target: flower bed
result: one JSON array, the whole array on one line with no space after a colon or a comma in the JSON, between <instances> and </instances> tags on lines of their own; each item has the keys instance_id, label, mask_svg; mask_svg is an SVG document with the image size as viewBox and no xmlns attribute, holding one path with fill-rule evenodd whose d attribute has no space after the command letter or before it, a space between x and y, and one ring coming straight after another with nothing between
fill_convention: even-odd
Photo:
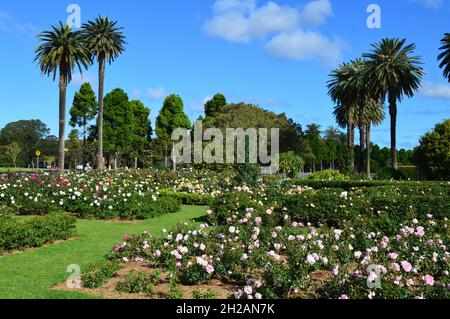
<instances>
[{"instance_id":1,"label":"flower bed","mask_svg":"<svg viewBox=\"0 0 450 319\"><path fill-rule=\"evenodd\" d=\"M197 229L182 226L170 232L164 232L161 241L146 233L127 238L111 252L110 259L125 262L148 262L153 268L168 269L177 282L186 285L201 285L216 280L236 283L239 287L232 296L239 298L450 298L449 209L448 183L432 183L428 184L396 183L380 186L339 188L312 189L306 186L296 186L289 181L276 187L262 184L255 188L241 187L226 191L216 196L208 213L208 223Z\"/></svg>"},{"instance_id":2,"label":"flower bed","mask_svg":"<svg viewBox=\"0 0 450 319\"><path fill-rule=\"evenodd\" d=\"M46 174L34 175L27 177L4 179L0 182L0 206L9 212L24 215L42 215L55 211L66 211L82 218L90 218L111 219L115 218L132 219L141 219L150 218L164 214L178 211L181 203L177 198L169 196L159 197L159 189L162 184L155 181L155 175L149 175L132 171L110 173L108 172L83 174L68 174L61 177Z\"/></svg>"},{"instance_id":3,"label":"flower bed","mask_svg":"<svg viewBox=\"0 0 450 319\"><path fill-rule=\"evenodd\" d=\"M249 208L244 218L232 215L226 226L210 227L203 225L198 229L180 228L164 235L163 240L157 240L146 233L128 238L111 252L110 259L125 262L150 262L153 267L169 270L180 283L194 285L207 283L213 279L238 282L241 288L235 291L235 297L242 298L450 298L449 282L448 219L439 227L431 215L424 223L414 220L399 226L396 235L386 236L382 232L374 233L363 228L364 223L346 225L341 229L308 226L291 220L287 211L284 224L273 227L266 226L266 220L270 219L268 213L261 215ZM381 280L380 288L371 288L367 282L376 283L377 278ZM445 234L436 232L442 228L446 229Z\"/></svg>"}]
</instances>

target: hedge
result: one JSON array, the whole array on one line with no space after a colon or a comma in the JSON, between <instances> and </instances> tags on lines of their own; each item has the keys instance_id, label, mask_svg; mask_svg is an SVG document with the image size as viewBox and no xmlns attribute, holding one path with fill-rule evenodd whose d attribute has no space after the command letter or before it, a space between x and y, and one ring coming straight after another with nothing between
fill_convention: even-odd
<instances>
[{"instance_id":1,"label":"hedge","mask_svg":"<svg viewBox=\"0 0 450 319\"><path fill-rule=\"evenodd\" d=\"M59 240L64 240L74 236L76 229L76 220L74 217L61 213L52 213L45 216L32 218L27 220L21 220L11 217L4 217L0 218L0 253L16 250L22 250L26 248L40 247L46 244Z\"/></svg>"},{"instance_id":2,"label":"hedge","mask_svg":"<svg viewBox=\"0 0 450 319\"><path fill-rule=\"evenodd\" d=\"M363 219L368 222L383 228L386 233L393 231L402 223L413 219L426 220L431 213L437 221L450 217L450 196L445 186L438 185L434 188L426 188L402 186L390 186L366 188L354 188L345 194L343 189L327 189L315 190L299 195L286 195L281 205L287 208L292 218L317 225L324 224L338 228L348 221L354 222L359 219Z\"/></svg>"},{"instance_id":3,"label":"hedge","mask_svg":"<svg viewBox=\"0 0 450 319\"><path fill-rule=\"evenodd\" d=\"M214 197L210 195L204 195L191 193L181 192L177 192L170 190L166 189L159 192L162 197L173 197L177 199L184 205L185 205L208 206L212 204L214 200Z\"/></svg>"}]
</instances>

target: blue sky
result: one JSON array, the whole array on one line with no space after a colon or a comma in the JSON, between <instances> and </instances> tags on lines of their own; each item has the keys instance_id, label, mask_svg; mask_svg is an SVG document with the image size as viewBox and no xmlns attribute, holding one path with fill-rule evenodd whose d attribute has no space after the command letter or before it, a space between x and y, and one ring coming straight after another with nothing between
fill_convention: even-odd
<instances>
[{"instance_id":1,"label":"blue sky","mask_svg":"<svg viewBox=\"0 0 450 319\"><path fill-rule=\"evenodd\" d=\"M279 113L284 112L303 125L313 122L319 123L325 128L336 123L331 115L333 106L327 95L325 86L330 70L340 63L357 57L369 49L370 44L384 37L401 37L417 44L417 53L423 57L426 74L421 91L412 99L406 99L399 105L398 138L400 147L410 148L418 144L418 138L440 121L450 117L450 84L444 79L436 61L440 40L445 32L449 32L450 0L297 0L187 0L136 0L120 1L102 0L42 1L0 0L0 39L2 46L0 53L0 128L9 122L24 119L39 118L49 125L53 134L57 135L58 117L58 84L41 76L38 67L33 64L34 50L38 44L35 35L69 16L65 9L73 2L80 6L82 22L101 14L119 21L125 28L128 43L127 52L106 70L106 93L117 87L124 88L132 99L140 99L150 108L153 124L166 94L178 93L185 101L185 110L193 121L202 113L204 100L218 92L225 94L230 102L249 102ZM96 90L97 65L84 72L84 79L77 74L68 91L68 108L82 81L91 81ZM369 15L367 8L373 2L381 7L381 29L368 29L366 21ZM373 132L374 142L389 146L389 123L387 121Z\"/></svg>"}]
</instances>

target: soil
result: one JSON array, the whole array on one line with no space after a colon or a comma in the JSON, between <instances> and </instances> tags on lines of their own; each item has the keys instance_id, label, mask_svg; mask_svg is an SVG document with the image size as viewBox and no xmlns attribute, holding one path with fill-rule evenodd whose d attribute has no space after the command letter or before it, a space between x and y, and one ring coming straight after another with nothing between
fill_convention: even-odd
<instances>
[{"instance_id":1,"label":"soil","mask_svg":"<svg viewBox=\"0 0 450 319\"><path fill-rule=\"evenodd\" d=\"M110 299L168 299L170 290L168 279L168 273L161 272L161 283L154 286L154 290L153 294L149 295L142 293L133 294L123 293L116 290L117 284L125 279L126 276L132 271L136 271L151 274L160 270L149 267L149 264L145 263L127 263L122 269L117 272L116 276L111 279L101 287L96 289L88 289L84 288L78 289L69 289L64 281L51 288L55 290L70 291L75 291L89 295ZM238 286L229 283L225 283L218 280L212 280L210 283L192 286L182 285L178 285L178 287L182 293L183 299L193 299L193 292L196 291L204 293L210 291L214 293L216 299L230 299L234 292L238 291Z\"/></svg>"}]
</instances>

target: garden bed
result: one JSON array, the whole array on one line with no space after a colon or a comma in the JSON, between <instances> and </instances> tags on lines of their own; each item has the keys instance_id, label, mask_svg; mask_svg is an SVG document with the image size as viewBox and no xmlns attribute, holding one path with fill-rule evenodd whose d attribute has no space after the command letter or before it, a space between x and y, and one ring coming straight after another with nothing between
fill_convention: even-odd
<instances>
[{"instance_id":1,"label":"garden bed","mask_svg":"<svg viewBox=\"0 0 450 319\"><path fill-rule=\"evenodd\" d=\"M132 293L121 292L116 289L118 285L126 280L128 275L133 272L137 272L141 274L145 274L150 276L160 271L150 267L149 263L143 263L131 262L124 265L121 269L117 271L113 277L99 287L94 289L83 288L77 289L70 289L65 282L59 284L52 288L53 290L70 291L75 291L98 297L113 299L162 299L175 298L172 295L169 276L170 274L166 272L161 272L160 281L154 285L152 294L142 292ZM175 297L185 299L195 299L195 296L202 295L208 295L217 299L229 299L236 290L237 286L229 283L224 283L218 280L214 280L207 284L193 286L185 285L177 285L178 295Z\"/></svg>"}]
</instances>

